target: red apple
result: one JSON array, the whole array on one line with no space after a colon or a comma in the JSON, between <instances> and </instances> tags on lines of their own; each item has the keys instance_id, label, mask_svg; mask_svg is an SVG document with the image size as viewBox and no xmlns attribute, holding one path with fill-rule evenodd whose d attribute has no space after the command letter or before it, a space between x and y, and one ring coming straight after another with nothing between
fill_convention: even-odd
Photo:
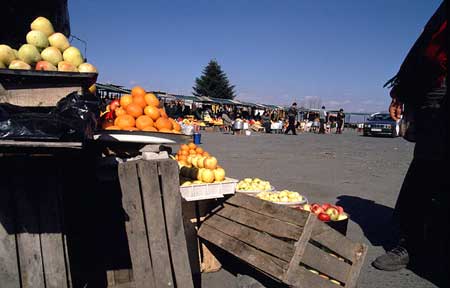
<instances>
[{"instance_id":1,"label":"red apple","mask_svg":"<svg viewBox=\"0 0 450 288\"><path fill-rule=\"evenodd\" d=\"M311 212L315 214L319 214L324 212L321 206L321 205L315 203L313 204L312 204L310 208Z\"/></svg>"},{"instance_id":2,"label":"red apple","mask_svg":"<svg viewBox=\"0 0 450 288\"><path fill-rule=\"evenodd\" d=\"M335 207L331 206L329 207L325 210L325 212L328 216L329 215L331 220L336 221L338 220L339 216L340 215L338 210Z\"/></svg>"},{"instance_id":3,"label":"red apple","mask_svg":"<svg viewBox=\"0 0 450 288\"><path fill-rule=\"evenodd\" d=\"M114 111L116 108L120 107L120 103L118 99L116 99L112 101L109 105L110 111Z\"/></svg>"},{"instance_id":4,"label":"red apple","mask_svg":"<svg viewBox=\"0 0 450 288\"><path fill-rule=\"evenodd\" d=\"M343 207L336 205L335 206L338 211L339 211L339 215L340 214L344 213L344 211Z\"/></svg>"},{"instance_id":5,"label":"red apple","mask_svg":"<svg viewBox=\"0 0 450 288\"><path fill-rule=\"evenodd\" d=\"M325 203L321 205L323 210L326 211L331 205L332 207L332 205L328 203Z\"/></svg>"},{"instance_id":6,"label":"red apple","mask_svg":"<svg viewBox=\"0 0 450 288\"><path fill-rule=\"evenodd\" d=\"M330 221L330 216L328 214L324 213L319 213L318 215L318 219L322 221L326 222Z\"/></svg>"}]
</instances>

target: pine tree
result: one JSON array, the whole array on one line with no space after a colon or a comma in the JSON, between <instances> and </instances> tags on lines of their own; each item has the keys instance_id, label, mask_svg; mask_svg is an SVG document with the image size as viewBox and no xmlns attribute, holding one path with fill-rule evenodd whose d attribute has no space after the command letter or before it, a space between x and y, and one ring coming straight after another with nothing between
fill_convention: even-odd
<instances>
[{"instance_id":1,"label":"pine tree","mask_svg":"<svg viewBox=\"0 0 450 288\"><path fill-rule=\"evenodd\" d=\"M203 74L200 78L196 78L195 83L195 87L193 87L194 92L192 93L196 96L204 96L216 98L233 99L235 96L234 85L230 85L229 81L226 75L222 70L219 64L215 60L211 60L202 72Z\"/></svg>"}]
</instances>

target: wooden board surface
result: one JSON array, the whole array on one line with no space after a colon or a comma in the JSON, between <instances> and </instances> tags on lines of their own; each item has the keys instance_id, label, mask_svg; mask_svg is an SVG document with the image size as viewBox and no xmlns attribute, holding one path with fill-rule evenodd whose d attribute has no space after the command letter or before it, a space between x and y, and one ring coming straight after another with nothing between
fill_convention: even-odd
<instances>
[{"instance_id":1,"label":"wooden board surface","mask_svg":"<svg viewBox=\"0 0 450 288\"><path fill-rule=\"evenodd\" d=\"M328 280L323 278L318 275L311 272L305 269L304 267L297 266L293 269L293 273L297 276L293 278L291 284L293 287L300 288L341 288L342 286L335 284Z\"/></svg>"},{"instance_id":2,"label":"wooden board surface","mask_svg":"<svg viewBox=\"0 0 450 288\"><path fill-rule=\"evenodd\" d=\"M277 204L267 201L262 201L255 197L247 195L243 193L237 193L225 201L235 206L243 207L254 212L278 219L279 220L303 227L305 224L309 213Z\"/></svg>"},{"instance_id":3,"label":"wooden board surface","mask_svg":"<svg viewBox=\"0 0 450 288\"><path fill-rule=\"evenodd\" d=\"M273 235L273 236L290 239L297 241L301 234L302 229L298 226L289 223L283 222L274 218L261 214L248 210L236 207L225 203L224 208L218 211L217 214L223 217L233 221Z\"/></svg>"},{"instance_id":4,"label":"wooden board surface","mask_svg":"<svg viewBox=\"0 0 450 288\"><path fill-rule=\"evenodd\" d=\"M167 235L162 202L157 163L156 161L140 161L138 165L138 171L141 183L143 204L144 206L145 216L148 232L150 252L152 259L152 264L156 287L173 287L174 281L172 277L169 250L167 239Z\"/></svg>"},{"instance_id":5,"label":"wooden board surface","mask_svg":"<svg viewBox=\"0 0 450 288\"><path fill-rule=\"evenodd\" d=\"M142 207L142 202L136 164L135 162L128 162L119 164L119 176L122 195L123 206L129 219L126 223L126 228L135 282L137 287L156 287L154 281L149 248L147 236L147 232L144 221L144 215Z\"/></svg>"},{"instance_id":6,"label":"wooden board surface","mask_svg":"<svg viewBox=\"0 0 450 288\"><path fill-rule=\"evenodd\" d=\"M177 287L193 287L193 283L192 272L190 266L186 240L183 223L181 204L181 196L179 190L179 170L177 162L173 160L159 160L158 162L161 176L160 180L162 189L164 207L167 230L172 263Z\"/></svg>"}]
</instances>

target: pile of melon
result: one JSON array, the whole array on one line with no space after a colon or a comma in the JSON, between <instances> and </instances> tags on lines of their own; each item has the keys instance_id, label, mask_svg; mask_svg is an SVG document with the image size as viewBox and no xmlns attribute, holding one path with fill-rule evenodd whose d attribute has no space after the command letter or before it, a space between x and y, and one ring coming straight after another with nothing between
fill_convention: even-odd
<instances>
[{"instance_id":1,"label":"pile of melon","mask_svg":"<svg viewBox=\"0 0 450 288\"><path fill-rule=\"evenodd\" d=\"M137 86L131 89L131 94L126 94L121 97L120 100L113 100L107 107L107 117L105 117L102 125L103 129L110 130L143 131L156 132L173 133L180 134L181 128L180 124L166 114L164 108L160 108L160 103L158 98L152 93L147 93L141 86Z\"/></svg>"},{"instance_id":2,"label":"pile of melon","mask_svg":"<svg viewBox=\"0 0 450 288\"><path fill-rule=\"evenodd\" d=\"M80 51L75 47L71 46L68 40L64 34L55 31L51 22L44 17L38 17L30 25L31 30L26 36L26 40L27 44L23 44L18 50L12 48L5 44L0 44L0 68L18 69L27 70L36 69L34 70L54 71L77 72L97 73L97 69L90 63L85 63L84 59Z\"/></svg>"}]
</instances>

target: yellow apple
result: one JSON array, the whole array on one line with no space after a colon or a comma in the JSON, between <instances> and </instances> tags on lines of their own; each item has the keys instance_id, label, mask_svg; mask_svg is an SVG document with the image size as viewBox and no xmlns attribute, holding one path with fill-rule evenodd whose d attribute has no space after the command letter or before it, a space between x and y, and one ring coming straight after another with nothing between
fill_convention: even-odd
<instances>
[{"instance_id":1,"label":"yellow apple","mask_svg":"<svg viewBox=\"0 0 450 288\"><path fill-rule=\"evenodd\" d=\"M215 169L217 168L217 162L218 162L216 158L214 157L207 157L206 159L205 157L204 163L204 167L210 169L214 170Z\"/></svg>"},{"instance_id":2,"label":"yellow apple","mask_svg":"<svg viewBox=\"0 0 450 288\"><path fill-rule=\"evenodd\" d=\"M198 159L197 164L199 169L200 168L205 168L204 163L205 157L200 156Z\"/></svg>"},{"instance_id":3,"label":"yellow apple","mask_svg":"<svg viewBox=\"0 0 450 288\"><path fill-rule=\"evenodd\" d=\"M54 33L54 29L51 22L46 18L44 17L37 17L31 24L30 26L31 30L40 31L44 33L47 37L53 34Z\"/></svg>"},{"instance_id":4,"label":"yellow apple","mask_svg":"<svg viewBox=\"0 0 450 288\"><path fill-rule=\"evenodd\" d=\"M200 168L198 171L197 176L197 180L203 181L202 180L202 176L205 169L206 168Z\"/></svg>"},{"instance_id":5,"label":"yellow apple","mask_svg":"<svg viewBox=\"0 0 450 288\"><path fill-rule=\"evenodd\" d=\"M213 183L215 179L214 171L209 169L204 169L202 173L201 174L202 181L206 183Z\"/></svg>"},{"instance_id":6,"label":"yellow apple","mask_svg":"<svg viewBox=\"0 0 450 288\"><path fill-rule=\"evenodd\" d=\"M225 178L225 170L222 168L216 168L214 171L215 180L218 181L223 181Z\"/></svg>"}]
</instances>

